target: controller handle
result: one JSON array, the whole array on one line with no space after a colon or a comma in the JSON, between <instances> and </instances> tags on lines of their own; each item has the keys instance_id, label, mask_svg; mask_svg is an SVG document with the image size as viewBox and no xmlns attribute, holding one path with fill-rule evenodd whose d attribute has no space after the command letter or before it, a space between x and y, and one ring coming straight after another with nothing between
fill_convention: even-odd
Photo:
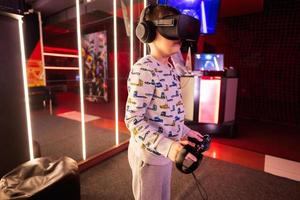
<instances>
[{"instance_id":1,"label":"controller handle","mask_svg":"<svg viewBox=\"0 0 300 200\"><path fill-rule=\"evenodd\" d=\"M194 148L189 145L185 145L182 150L177 154L175 162L176 162L176 166L178 170L179 170L183 173L187 174L191 173L195 170L196 170L199 165L201 160L202 160L203 156L202 154L198 155L196 155L196 150L195 152ZM190 166L184 166L183 163L185 159L185 158L188 153L190 153L197 157L197 161L192 163Z\"/></svg>"}]
</instances>

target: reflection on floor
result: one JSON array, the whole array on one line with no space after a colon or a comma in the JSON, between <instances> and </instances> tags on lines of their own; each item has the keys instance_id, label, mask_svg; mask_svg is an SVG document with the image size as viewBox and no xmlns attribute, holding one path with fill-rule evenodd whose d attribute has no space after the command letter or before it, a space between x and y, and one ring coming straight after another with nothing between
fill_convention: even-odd
<instances>
[{"instance_id":1,"label":"reflection on floor","mask_svg":"<svg viewBox=\"0 0 300 200\"><path fill-rule=\"evenodd\" d=\"M62 117L73 120L80 121L81 121L81 112L75 111L68 111L70 112L66 112L57 114L57 116ZM93 121L101 118L99 116L84 114L84 121L87 122Z\"/></svg>"},{"instance_id":2,"label":"reflection on floor","mask_svg":"<svg viewBox=\"0 0 300 200\"><path fill-rule=\"evenodd\" d=\"M236 138L229 138L217 136L213 137L213 142L210 149L206 154L207 156L248 167L254 169L260 170L280 176L300 181L300 148L299 144L300 138L300 134L299 126L286 125L275 123L250 120L238 120L238 132Z\"/></svg>"},{"instance_id":3,"label":"reflection on floor","mask_svg":"<svg viewBox=\"0 0 300 200\"><path fill-rule=\"evenodd\" d=\"M205 151L204 155L220 160L223 160L232 163L239 164L243 166L248 167L253 169L262 170L264 169L264 155L259 153L238 148L221 144L214 142L213 141L209 149L206 153Z\"/></svg>"},{"instance_id":4,"label":"reflection on floor","mask_svg":"<svg viewBox=\"0 0 300 200\"><path fill-rule=\"evenodd\" d=\"M209 157L221 160L240 165L246 167L262 171L283 177L298 181L300 181L300 162L292 161L285 159L259 153L247 150L226 145L217 143L218 142L212 142L210 149L203 154Z\"/></svg>"},{"instance_id":5,"label":"reflection on floor","mask_svg":"<svg viewBox=\"0 0 300 200\"><path fill-rule=\"evenodd\" d=\"M300 139L300 125L288 125L261 121L255 120L244 119L237 122L238 126L238 130L236 138L215 137L214 141L218 143L248 150L264 154L266 154L291 160L295 161L300 162L300 147L299 143Z\"/></svg>"},{"instance_id":6,"label":"reflection on floor","mask_svg":"<svg viewBox=\"0 0 300 200\"><path fill-rule=\"evenodd\" d=\"M116 129L115 128L115 121L110 119L104 119L104 118L100 120L96 120L92 122L91 123L95 126L101 128L112 130ZM124 122L125 121L119 121L119 131L122 133L130 135L130 134Z\"/></svg>"}]
</instances>

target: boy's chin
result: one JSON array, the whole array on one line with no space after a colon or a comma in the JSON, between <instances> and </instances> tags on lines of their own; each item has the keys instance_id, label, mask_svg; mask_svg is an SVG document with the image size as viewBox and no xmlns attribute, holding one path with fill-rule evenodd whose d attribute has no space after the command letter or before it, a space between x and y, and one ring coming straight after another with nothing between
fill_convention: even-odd
<instances>
[{"instance_id":1,"label":"boy's chin","mask_svg":"<svg viewBox=\"0 0 300 200\"><path fill-rule=\"evenodd\" d=\"M172 49L176 52L178 52L179 51L181 47L181 42L180 44L176 44L172 46L174 47Z\"/></svg>"}]
</instances>

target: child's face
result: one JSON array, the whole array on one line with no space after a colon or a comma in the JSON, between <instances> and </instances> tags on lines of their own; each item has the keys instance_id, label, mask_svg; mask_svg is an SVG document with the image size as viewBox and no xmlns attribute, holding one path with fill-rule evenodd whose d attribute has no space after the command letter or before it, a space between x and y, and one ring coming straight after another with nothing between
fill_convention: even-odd
<instances>
[{"instance_id":1,"label":"child's face","mask_svg":"<svg viewBox=\"0 0 300 200\"><path fill-rule=\"evenodd\" d=\"M150 51L155 50L161 53L161 56L165 56L168 57L176 53L180 50L181 45L181 41L179 40L170 40L164 37L158 32L157 32L155 40L151 43L153 43L153 45L150 45L151 49L152 50ZM153 49L154 48L156 49Z\"/></svg>"}]
</instances>

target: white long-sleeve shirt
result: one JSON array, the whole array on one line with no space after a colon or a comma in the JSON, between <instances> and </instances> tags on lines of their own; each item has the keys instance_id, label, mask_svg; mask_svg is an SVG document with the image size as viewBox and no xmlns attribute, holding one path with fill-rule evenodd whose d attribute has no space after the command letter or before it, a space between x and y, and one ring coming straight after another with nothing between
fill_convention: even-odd
<instances>
[{"instance_id":1,"label":"white long-sleeve shirt","mask_svg":"<svg viewBox=\"0 0 300 200\"><path fill-rule=\"evenodd\" d=\"M167 158L172 143L178 140L186 134L190 130L184 123L184 111L180 85L179 76L174 67L170 63L166 64L161 63L151 56L149 55L144 57L134 64L129 75L127 84L128 88L128 96L126 106L125 124L131 133L131 138L130 143L134 146L136 155L140 157L144 161L149 164L160 165L166 164L171 161Z\"/></svg>"}]
</instances>

